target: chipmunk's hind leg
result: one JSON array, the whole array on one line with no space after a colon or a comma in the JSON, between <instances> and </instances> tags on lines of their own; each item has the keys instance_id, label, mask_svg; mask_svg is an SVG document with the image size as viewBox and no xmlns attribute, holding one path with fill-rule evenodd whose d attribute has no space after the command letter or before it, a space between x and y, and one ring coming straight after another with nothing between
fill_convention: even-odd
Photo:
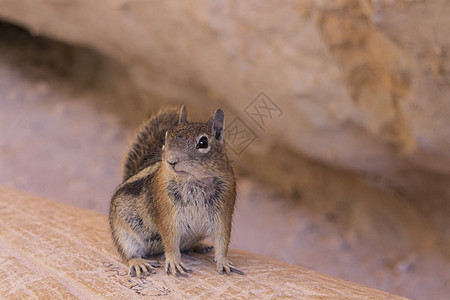
<instances>
[{"instance_id":1,"label":"chipmunk's hind leg","mask_svg":"<svg viewBox=\"0 0 450 300\"><path fill-rule=\"evenodd\" d=\"M114 241L122 256L125 260L129 268L129 274L132 276L140 277L149 275L151 273L155 273L154 269L161 266L159 262L151 260L146 257L147 248L143 241L142 241L135 235L125 230L120 230L118 231L113 231L113 235Z\"/></svg>"},{"instance_id":2,"label":"chipmunk's hind leg","mask_svg":"<svg viewBox=\"0 0 450 300\"><path fill-rule=\"evenodd\" d=\"M213 249L215 247L208 245L207 245L201 242L198 242L193 248L192 250L197 253L210 253Z\"/></svg>"}]
</instances>

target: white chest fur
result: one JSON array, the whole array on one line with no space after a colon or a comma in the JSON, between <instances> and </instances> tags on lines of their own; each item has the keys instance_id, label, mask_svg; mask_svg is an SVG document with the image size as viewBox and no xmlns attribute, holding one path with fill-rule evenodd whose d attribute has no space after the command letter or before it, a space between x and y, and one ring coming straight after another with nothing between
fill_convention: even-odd
<instances>
[{"instance_id":1,"label":"white chest fur","mask_svg":"<svg viewBox=\"0 0 450 300\"><path fill-rule=\"evenodd\" d=\"M214 212L210 202L215 201L214 197L216 193L214 186L206 186L199 184L192 183L188 184L189 183L178 185L175 200L178 201L177 206L177 215L176 219L181 241L181 248L188 248L193 246L206 237L211 235L214 225Z\"/></svg>"}]
</instances>

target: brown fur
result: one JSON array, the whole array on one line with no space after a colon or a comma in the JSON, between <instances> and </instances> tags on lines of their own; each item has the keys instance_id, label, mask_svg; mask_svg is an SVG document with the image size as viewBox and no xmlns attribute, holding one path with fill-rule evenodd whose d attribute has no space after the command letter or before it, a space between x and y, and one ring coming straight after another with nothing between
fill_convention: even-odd
<instances>
[{"instance_id":1,"label":"brown fur","mask_svg":"<svg viewBox=\"0 0 450 300\"><path fill-rule=\"evenodd\" d=\"M165 253L165 271L170 274L186 276L190 271L181 261L180 251L193 249L204 252L212 249L202 245L201 241L208 236L213 237L217 269L220 274L233 272L243 274L240 270L236 269L226 258L230 239L232 218L236 195L236 186L234 174L226 155L223 137L224 119L223 111L218 109L206 123L188 122L184 105L178 114L175 110L163 111L145 123L142 127L129 153L125 163L124 180L115 191L111 201L109 220L114 243L123 258L129 266L131 275L141 276L153 272L158 263L146 259L148 256Z\"/></svg>"}]
</instances>

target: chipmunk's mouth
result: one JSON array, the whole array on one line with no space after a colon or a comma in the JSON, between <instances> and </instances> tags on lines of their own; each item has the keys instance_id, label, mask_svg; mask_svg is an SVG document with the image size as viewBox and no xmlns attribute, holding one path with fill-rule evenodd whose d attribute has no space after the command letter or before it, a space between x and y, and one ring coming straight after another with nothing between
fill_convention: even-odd
<instances>
[{"instance_id":1,"label":"chipmunk's mouth","mask_svg":"<svg viewBox=\"0 0 450 300\"><path fill-rule=\"evenodd\" d=\"M174 170L176 169L172 170L178 175L185 176L194 176L190 173L185 171L179 170Z\"/></svg>"},{"instance_id":2,"label":"chipmunk's mouth","mask_svg":"<svg viewBox=\"0 0 450 300\"><path fill-rule=\"evenodd\" d=\"M177 176L184 178L190 178L198 180L202 180L206 178L208 178L211 176L206 176L202 173L185 165L181 164L171 165L173 164L168 163L168 168Z\"/></svg>"},{"instance_id":3,"label":"chipmunk's mouth","mask_svg":"<svg viewBox=\"0 0 450 300\"><path fill-rule=\"evenodd\" d=\"M178 165L174 165L169 163L167 164L169 168L169 169L177 175L184 176L194 176L194 175L187 171L183 168L182 168Z\"/></svg>"}]
</instances>

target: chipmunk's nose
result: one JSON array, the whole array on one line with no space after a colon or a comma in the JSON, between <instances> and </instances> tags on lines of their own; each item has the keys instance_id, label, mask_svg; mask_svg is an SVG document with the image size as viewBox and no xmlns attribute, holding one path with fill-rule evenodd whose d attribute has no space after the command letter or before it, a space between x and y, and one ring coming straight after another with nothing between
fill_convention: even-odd
<instances>
[{"instance_id":1,"label":"chipmunk's nose","mask_svg":"<svg viewBox=\"0 0 450 300\"><path fill-rule=\"evenodd\" d=\"M171 153L167 155L166 161L173 167L175 167L175 166L179 161L179 159L177 155L173 153Z\"/></svg>"},{"instance_id":2,"label":"chipmunk's nose","mask_svg":"<svg viewBox=\"0 0 450 300\"><path fill-rule=\"evenodd\" d=\"M169 165L173 168L175 168L176 164L180 164L187 159L187 158L186 154L180 151L176 150L170 150L166 152L165 159ZM179 168L180 165L178 165Z\"/></svg>"}]
</instances>

